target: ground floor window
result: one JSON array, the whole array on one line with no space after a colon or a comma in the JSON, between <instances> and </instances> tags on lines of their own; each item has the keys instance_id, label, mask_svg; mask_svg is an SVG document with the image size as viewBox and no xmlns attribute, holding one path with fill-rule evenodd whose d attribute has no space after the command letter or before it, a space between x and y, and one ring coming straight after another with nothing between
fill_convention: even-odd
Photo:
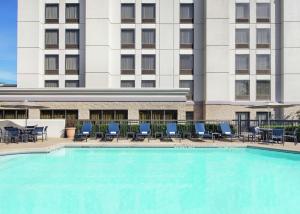
<instances>
[{"instance_id":1,"label":"ground floor window","mask_svg":"<svg viewBox=\"0 0 300 214\"><path fill-rule=\"evenodd\" d=\"M186 112L186 119L187 121L191 121L194 120L194 112Z\"/></svg>"},{"instance_id":2,"label":"ground floor window","mask_svg":"<svg viewBox=\"0 0 300 214\"><path fill-rule=\"evenodd\" d=\"M26 110L16 110L6 109L4 110L0 110L0 119L24 119L28 118L28 113L26 116Z\"/></svg>"},{"instance_id":3,"label":"ground floor window","mask_svg":"<svg viewBox=\"0 0 300 214\"><path fill-rule=\"evenodd\" d=\"M243 132L247 132L249 130L250 122L250 112L236 112L236 119L239 124L238 125L240 128L241 129L237 131Z\"/></svg>"},{"instance_id":4,"label":"ground floor window","mask_svg":"<svg viewBox=\"0 0 300 214\"><path fill-rule=\"evenodd\" d=\"M40 119L62 119L73 120L77 120L78 118L78 110L41 110Z\"/></svg>"},{"instance_id":5,"label":"ground floor window","mask_svg":"<svg viewBox=\"0 0 300 214\"><path fill-rule=\"evenodd\" d=\"M139 115L140 120L143 121L162 121L167 120L165 121L172 120L177 120L177 110L140 110Z\"/></svg>"},{"instance_id":6,"label":"ground floor window","mask_svg":"<svg viewBox=\"0 0 300 214\"><path fill-rule=\"evenodd\" d=\"M262 121L267 121L268 120L270 116L270 112L257 112L256 115L257 120Z\"/></svg>"},{"instance_id":7,"label":"ground floor window","mask_svg":"<svg viewBox=\"0 0 300 214\"><path fill-rule=\"evenodd\" d=\"M128 110L90 110L90 120L97 121L101 120L104 121L122 120L127 120L128 118Z\"/></svg>"}]
</instances>

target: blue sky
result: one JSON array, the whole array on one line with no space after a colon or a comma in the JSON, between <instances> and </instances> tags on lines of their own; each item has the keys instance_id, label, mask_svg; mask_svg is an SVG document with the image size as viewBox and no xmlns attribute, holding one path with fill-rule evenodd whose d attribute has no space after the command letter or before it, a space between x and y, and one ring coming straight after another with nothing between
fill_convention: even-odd
<instances>
[{"instance_id":1,"label":"blue sky","mask_svg":"<svg viewBox=\"0 0 300 214\"><path fill-rule=\"evenodd\" d=\"M16 83L16 61L17 33L16 35L17 29L17 0L6 0L1 2L0 13L0 24L1 28L0 29L0 82L9 83Z\"/></svg>"}]
</instances>

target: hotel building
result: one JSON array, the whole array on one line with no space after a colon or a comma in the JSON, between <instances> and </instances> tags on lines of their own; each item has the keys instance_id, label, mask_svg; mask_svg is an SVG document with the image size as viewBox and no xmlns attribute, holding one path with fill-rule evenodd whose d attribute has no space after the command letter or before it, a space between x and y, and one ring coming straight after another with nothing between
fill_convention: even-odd
<instances>
[{"instance_id":1,"label":"hotel building","mask_svg":"<svg viewBox=\"0 0 300 214\"><path fill-rule=\"evenodd\" d=\"M18 0L18 56L17 87L0 88L0 102L13 102L29 100L48 107L42 110L31 109L28 116L35 119L72 118L99 120L127 119L132 120L146 119L211 120L231 120L239 115L244 119L263 119L269 116L266 109L252 110L248 106L274 102L296 105L286 110L285 115L293 118L300 109L300 12L300 0L295 0ZM24 110L0 110L0 118L24 117Z\"/></svg>"}]
</instances>

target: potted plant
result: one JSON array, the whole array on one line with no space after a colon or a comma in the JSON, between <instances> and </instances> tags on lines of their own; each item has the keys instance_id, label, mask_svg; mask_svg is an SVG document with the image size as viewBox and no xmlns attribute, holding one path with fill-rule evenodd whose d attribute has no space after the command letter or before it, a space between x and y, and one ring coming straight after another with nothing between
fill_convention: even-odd
<instances>
[{"instance_id":1,"label":"potted plant","mask_svg":"<svg viewBox=\"0 0 300 214\"><path fill-rule=\"evenodd\" d=\"M69 139L72 139L73 140L75 136L76 132L76 130L75 123L71 121L67 121L66 127L65 129L66 133L66 137Z\"/></svg>"}]
</instances>

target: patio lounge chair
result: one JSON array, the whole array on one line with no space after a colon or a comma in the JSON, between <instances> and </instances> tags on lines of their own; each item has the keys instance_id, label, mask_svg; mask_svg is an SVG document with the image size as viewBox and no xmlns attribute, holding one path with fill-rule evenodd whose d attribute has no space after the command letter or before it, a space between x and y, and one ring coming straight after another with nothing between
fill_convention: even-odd
<instances>
[{"instance_id":1,"label":"patio lounge chair","mask_svg":"<svg viewBox=\"0 0 300 214\"><path fill-rule=\"evenodd\" d=\"M139 126L139 133L136 134L136 139L140 139L141 138L143 139L148 138L148 143L150 140L151 132L150 123L141 123Z\"/></svg>"},{"instance_id":2,"label":"patio lounge chair","mask_svg":"<svg viewBox=\"0 0 300 214\"><path fill-rule=\"evenodd\" d=\"M166 136L166 137L170 139L173 138L179 138L179 141L181 141L181 136L177 129L177 124L175 123L167 123Z\"/></svg>"},{"instance_id":3,"label":"patio lounge chair","mask_svg":"<svg viewBox=\"0 0 300 214\"><path fill-rule=\"evenodd\" d=\"M92 129L93 126L91 122L85 122L82 127L80 133L77 133L75 136L74 141L80 141L85 140L87 142L88 137L91 135Z\"/></svg>"},{"instance_id":4,"label":"patio lounge chair","mask_svg":"<svg viewBox=\"0 0 300 214\"><path fill-rule=\"evenodd\" d=\"M45 140L47 140L47 130L48 126L43 126L45 127L35 127L33 131L34 136L35 134L36 140L37 140L39 136L42 138L42 142Z\"/></svg>"},{"instance_id":5,"label":"patio lounge chair","mask_svg":"<svg viewBox=\"0 0 300 214\"><path fill-rule=\"evenodd\" d=\"M206 131L205 130L205 124L203 123L195 123L195 135L199 138L203 139Z\"/></svg>"},{"instance_id":6,"label":"patio lounge chair","mask_svg":"<svg viewBox=\"0 0 300 214\"><path fill-rule=\"evenodd\" d=\"M229 138L231 141L232 143L233 139L239 139L239 136L235 135L232 131L230 127L229 123L223 122L225 123L220 123L220 127L219 125L220 129L221 133L220 132L221 136L222 137L226 139ZM244 141L244 136L243 138L243 143Z\"/></svg>"},{"instance_id":7,"label":"patio lounge chair","mask_svg":"<svg viewBox=\"0 0 300 214\"><path fill-rule=\"evenodd\" d=\"M119 124L114 122L112 122L108 124L108 129L106 134L105 135L105 140L106 142L108 138L117 138L117 142L119 138L120 129Z\"/></svg>"},{"instance_id":8,"label":"patio lounge chair","mask_svg":"<svg viewBox=\"0 0 300 214\"><path fill-rule=\"evenodd\" d=\"M271 139L273 143L274 142L280 143L281 142L284 146L284 134L285 136L284 132L285 133L283 128L276 128L272 130L272 135Z\"/></svg>"}]
</instances>

